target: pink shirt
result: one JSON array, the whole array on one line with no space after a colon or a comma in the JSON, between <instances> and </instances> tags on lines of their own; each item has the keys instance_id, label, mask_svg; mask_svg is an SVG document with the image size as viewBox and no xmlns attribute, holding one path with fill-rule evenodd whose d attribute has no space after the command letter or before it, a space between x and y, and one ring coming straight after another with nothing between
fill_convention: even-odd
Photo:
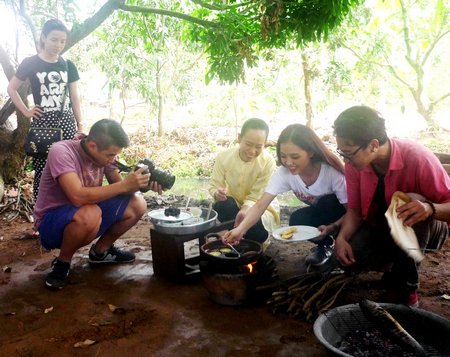
<instances>
[{"instance_id":1,"label":"pink shirt","mask_svg":"<svg viewBox=\"0 0 450 357\"><path fill-rule=\"evenodd\" d=\"M395 191L401 191L407 193L417 193L436 203L441 203L450 202L450 178L443 168L437 157L428 149L417 143L409 140L395 139L389 139L391 146L391 157L389 167L384 179L385 187L385 197L388 207L390 204L392 196ZM348 201L348 207L361 210L364 219L371 221L373 212L372 201L378 181L378 178L371 165L370 165L359 171L350 164L346 162L345 173L347 183Z\"/></svg>"},{"instance_id":2,"label":"pink shirt","mask_svg":"<svg viewBox=\"0 0 450 357\"><path fill-rule=\"evenodd\" d=\"M91 187L102 186L103 179L105 171L118 169L113 166L103 167L98 166L85 152L82 148L79 140L66 140L55 143L50 149L47 162L42 173L37 201L34 210L35 227L38 228L43 217L47 211L59 207L72 203L68 198L60 186L58 180L61 175L72 172L76 173L84 187Z\"/></svg>"}]
</instances>

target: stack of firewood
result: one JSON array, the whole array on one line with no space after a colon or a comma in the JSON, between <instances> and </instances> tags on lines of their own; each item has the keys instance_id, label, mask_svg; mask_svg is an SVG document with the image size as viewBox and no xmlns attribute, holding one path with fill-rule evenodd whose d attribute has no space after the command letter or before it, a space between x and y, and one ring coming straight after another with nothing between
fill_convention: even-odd
<instances>
[{"instance_id":1,"label":"stack of firewood","mask_svg":"<svg viewBox=\"0 0 450 357\"><path fill-rule=\"evenodd\" d=\"M274 313L279 312L285 312L294 316L303 316L306 320L311 322L319 315L332 307L339 295L345 287L353 278L340 272L336 273L330 272L325 273L317 272L310 272L284 281L268 300L267 304L272 307Z\"/></svg>"},{"instance_id":2,"label":"stack of firewood","mask_svg":"<svg viewBox=\"0 0 450 357\"><path fill-rule=\"evenodd\" d=\"M21 216L25 218L30 222L33 222L33 218L32 214L34 205L32 178L31 176L25 176L13 185L5 185L5 188L3 196L0 201L0 214L4 220L10 222Z\"/></svg>"}]
</instances>

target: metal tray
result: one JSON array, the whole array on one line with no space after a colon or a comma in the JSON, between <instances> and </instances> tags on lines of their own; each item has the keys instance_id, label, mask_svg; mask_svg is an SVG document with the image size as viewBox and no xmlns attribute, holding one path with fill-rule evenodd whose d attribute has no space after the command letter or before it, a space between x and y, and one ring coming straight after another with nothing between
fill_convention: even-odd
<instances>
[{"instance_id":1,"label":"metal tray","mask_svg":"<svg viewBox=\"0 0 450 357\"><path fill-rule=\"evenodd\" d=\"M206 230L215 226L216 224L216 220L218 215L216 211L212 210L211 211L208 219L206 219L208 214L209 208L202 208L202 213L200 217L193 217L182 221L171 223L156 221L152 221L155 230L159 232L167 234L180 235L185 235L198 233Z\"/></svg>"}]
</instances>

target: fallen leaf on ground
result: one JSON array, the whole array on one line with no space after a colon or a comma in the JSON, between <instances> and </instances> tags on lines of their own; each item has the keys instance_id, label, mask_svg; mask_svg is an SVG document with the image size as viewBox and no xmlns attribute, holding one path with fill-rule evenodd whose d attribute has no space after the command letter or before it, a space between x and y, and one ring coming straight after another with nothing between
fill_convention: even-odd
<instances>
[{"instance_id":1,"label":"fallen leaf on ground","mask_svg":"<svg viewBox=\"0 0 450 357\"><path fill-rule=\"evenodd\" d=\"M111 312L119 314L123 314L125 313L125 309L121 307L118 307L114 305L110 304L108 304L108 306Z\"/></svg>"},{"instance_id":2,"label":"fallen leaf on ground","mask_svg":"<svg viewBox=\"0 0 450 357\"><path fill-rule=\"evenodd\" d=\"M52 337L52 338L45 339L47 340L45 341L52 342L56 342L60 340L57 338Z\"/></svg>"},{"instance_id":3,"label":"fallen leaf on ground","mask_svg":"<svg viewBox=\"0 0 450 357\"><path fill-rule=\"evenodd\" d=\"M87 347L96 343L96 341L88 339L86 339L86 340L75 343L74 346L76 348L82 348Z\"/></svg>"},{"instance_id":4,"label":"fallen leaf on ground","mask_svg":"<svg viewBox=\"0 0 450 357\"><path fill-rule=\"evenodd\" d=\"M47 307L44 311L44 314L46 314L52 311L53 311L53 306L48 308Z\"/></svg>"},{"instance_id":5,"label":"fallen leaf on ground","mask_svg":"<svg viewBox=\"0 0 450 357\"><path fill-rule=\"evenodd\" d=\"M95 318L91 318L88 322L89 325L97 327L102 326L111 325L112 323L112 321L107 320L97 321L97 319Z\"/></svg>"}]
</instances>

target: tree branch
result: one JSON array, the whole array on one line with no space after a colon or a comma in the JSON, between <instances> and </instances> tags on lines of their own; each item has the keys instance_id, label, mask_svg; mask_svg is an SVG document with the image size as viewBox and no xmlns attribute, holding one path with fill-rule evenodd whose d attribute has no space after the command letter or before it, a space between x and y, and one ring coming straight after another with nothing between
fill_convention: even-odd
<instances>
[{"instance_id":1,"label":"tree branch","mask_svg":"<svg viewBox=\"0 0 450 357\"><path fill-rule=\"evenodd\" d=\"M68 41L64 49L64 53L65 52L77 43L86 37L103 23L115 10L119 9L122 4L126 1L124 0L108 0L93 16L87 19L81 24L74 25L71 31Z\"/></svg>"},{"instance_id":2,"label":"tree branch","mask_svg":"<svg viewBox=\"0 0 450 357\"><path fill-rule=\"evenodd\" d=\"M219 11L224 11L241 7L244 7L250 4L254 3L254 1L250 1L231 5L214 5L206 3L200 0L190 0L194 3L201 6L202 7L210 10Z\"/></svg>"},{"instance_id":3,"label":"tree branch","mask_svg":"<svg viewBox=\"0 0 450 357\"><path fill-rule=\"evenodd\" d=\"M15 69L11 62L10 62L8 53L5 50L0 43L0 64L9 82L11 80L15 73Z\"/></svg>"},{"instance_id":4,"label":"tree branch","mask_svg":"<svg viewBox=\"0 0 450 357\"><path fill-rule=\"evenodd\" d=\"M133 6L121 4L119 7L121 10L131 12L148 13L159 14L184 20L197 24L206 28L219 28L218 24L210 21L204 20L188 15L177 12L162 9L150 8L139 6Z\"/></svg>"},{"instance_id":5,"label":"tree branch","mask_svg":"<svg viewBox=\"0 0 450 357\"><path fill-rule=\"evenodd\" d=\"M433 101L429 104L429 111L432 112L435 106L440 102L444 100L449 97L450 97L450 92L443 95L437 99Z\"/></svg>"},{"instance_id":6,"label":"tree branch","mask_svg":"<svg viewBox=\"0 0 450 357\"><path fill-rule=\"evenodd\" d=\"M26 5L24 0L20 0L19 14L22 16L30 29L32 35L36 50L38 50L39 39L39 35L37 30L35 26L34 25L33 21L26 11Z\"/></svg>"},{"instance_id":7,"label":"tree branch","mask_svg":"<svg viewBox=\"0 0 450 357\"><path fill-rule=\"evenodd\" d=\"M448 34L450 33L450 30L447 30L437 37L435 39L431 44L428 50L427 50L421 63L422 66L424 66L430 55L439 41Z\"/></svg>"}]
</instances>

